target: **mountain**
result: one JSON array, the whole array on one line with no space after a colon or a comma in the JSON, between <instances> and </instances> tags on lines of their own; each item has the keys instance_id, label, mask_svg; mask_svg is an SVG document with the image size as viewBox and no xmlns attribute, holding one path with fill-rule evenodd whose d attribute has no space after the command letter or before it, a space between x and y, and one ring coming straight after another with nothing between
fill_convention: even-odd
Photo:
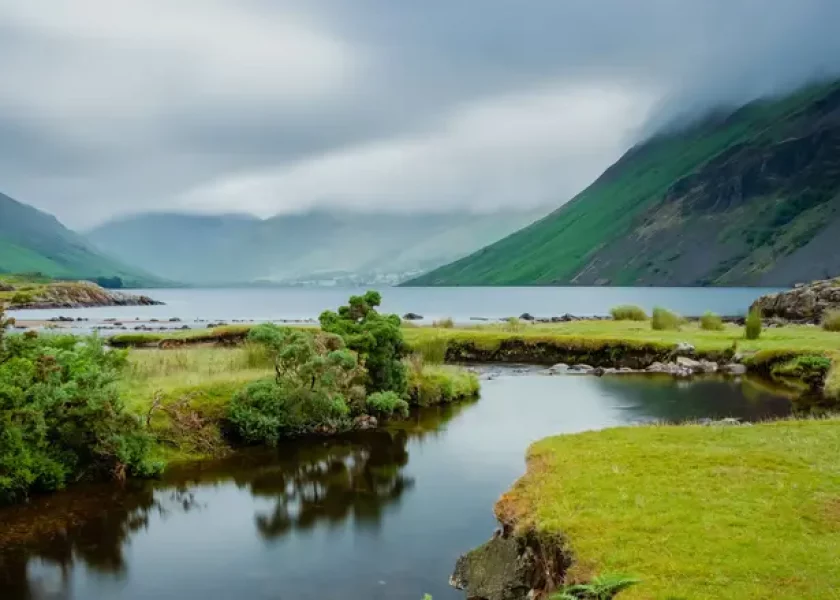
<instances>
[{"instance_id":1,"label":"mountain","mask_svg":"<svg viewBox=\"0 0 840 600\"><path fill-rule=\"evenodd\" d=\"M64 227L55 217L4 195L0 193L0 273L41 273L50 277L64 279L87 279L120 277L125 285L133 287L164 283L150 274L126 266L102 254L81 236Z\"/></svg>"},{"instance_id":2,"label":"mountain","mask_svg":"<svg viewBox=\"0 0 840 600\"><path fill-rule=\"evenodd\" d=\"M464 213L417 215L313 211L303 214L278 216L265 220L239 215L202 216L164 213L142 214L111 221L87 233L87 239L101 250L126 262L174 280L204 285L246 283L352 283L395 282L459 258L510 233L542 216L545 212L514 212L486 215Z\"/></svg>"},{"instance_id":3,"label":"mountain","mask_svg":"<svg viewBox=\"0 0 840 600\"><path fill-rule=\"evenodd\" d=\"M727 114L715 114L682 130L663 133L631 149L583 192L543 219L471 255L411 281L410 285L786 285L840 274L840 115L840 81L810 86L790 95L756 101Z\"/></svg>"}]
</instances>

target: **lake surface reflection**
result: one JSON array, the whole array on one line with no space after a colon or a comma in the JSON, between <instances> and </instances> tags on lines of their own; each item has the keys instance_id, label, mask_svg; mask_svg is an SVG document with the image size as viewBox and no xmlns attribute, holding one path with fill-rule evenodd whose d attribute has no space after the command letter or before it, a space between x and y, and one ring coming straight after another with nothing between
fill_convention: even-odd
<instances>
[{"instance_id":1,"label":"lake surface reflection","mask_svg":"<svg viewBox=\"0 0 840 600\"><path fill-rule=\"evenodd\" d=\"M123 488L107 485L80 488L0 512L0 598L7 599L282 598L292 600L419 600L425 592L440 600L463 597L446 583L458 554L486 540L495 526L492 503L524 470L524 452L530 443L545 436L655 420L737 417L756 420L790 413L789 400L743 381L676 381L669 378L512 375L483 382L483 397L477 402L419 412L410 420L383 431L287 443L274 450L247 451L229 459L171 471L164 481L135 484Z\"/></svg>"}]
</instances>

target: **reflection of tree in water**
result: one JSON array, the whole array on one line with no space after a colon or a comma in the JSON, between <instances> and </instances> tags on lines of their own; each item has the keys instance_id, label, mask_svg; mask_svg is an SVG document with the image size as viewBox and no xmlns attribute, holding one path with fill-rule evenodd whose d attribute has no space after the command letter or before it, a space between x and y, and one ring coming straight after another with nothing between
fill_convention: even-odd
<instances>
[{"instance_id":1,"label":"reflection of tree in water","mask_svg":"<svg viewBox=\"0 0 840 600\"><path fill-rule=\"evenodd\" d=\"M164 482L143 482L121 488L113 485L83 486L32 501L32 505L6 508L0 512L0 599L5 600L39 600L69 598L74 564L83 563L90 570L122 577L128 569L122 549L134 533L147 527L152 515L191 510L198 505L191 491L195 485L231 481L258 497L277 499L273 510L256 516L257 529L266 538L274 538L292 530L306 530L318 524L337 524L352 518L356 524L377 527L386 509L396 504L414 482L402 473L408 462L408 439L421 440L441 434L447 422L469 406L469 402L414 411L407 421L390 424L387 430L361 432L341 437L291 441L275 449L260 449L238 453L226 460L182 468L172 468ZM43 560L48 569L36 565Z\"/></svg>"},{"instance_id":2,"label":"reflection of tree in water","mask_svg":"<svg viewBox=\"0 0 840 600\"><path fill-rule=\"evenodd\" d=\"M360 434L324 444L281 447L280 452L285 459L274 468L263 470L248 482L252 495L276 499L275 508L269 513L256 515L256 524L261 534L268 538L275 538L293 530L307 530L319 523L339 524L352 516L357 524L378 525L385 508L399 501L403 493L414 484L401 473L408 460L406 447L407 435L403 432L379 432Z\"/></svg>"},{"instance_id":3,"label":"reflection of tree in water","mask_svg":"<svg viewBox=\"0 0 840 600\"><path fill-rule=\"evenodd\" d=\"M120 575L127 570L122 548L133 533L148 526L150 512L167 513L171 504L188 511L195 504L192 495L182 490L173 491L169 496L171 503L158 500L150 486L142 485L128 490L112 486L93 486L81 488L35 501L33 505L5 509L0 537L0 596L4 599L23 599L68 598L73 564L81 561L91 571ZM34 576L28 567L38 561L43 561L57 577L49 577L48 585L41 579L48 570L40 569L42 577Z\"/></svg>"}]
</instances>

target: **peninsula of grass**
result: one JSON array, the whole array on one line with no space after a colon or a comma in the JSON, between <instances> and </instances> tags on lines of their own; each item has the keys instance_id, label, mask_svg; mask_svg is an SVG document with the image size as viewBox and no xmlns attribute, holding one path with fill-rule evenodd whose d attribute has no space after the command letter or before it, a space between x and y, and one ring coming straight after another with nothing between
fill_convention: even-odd
<instances>
[{"instance_id":1,"label":"peninsula of grass","mask_svg":"<svg viewBox=\"0 0 840 600\"><path fill-rule=\"evenodd\" d=\"M130 349L128 365L119 384L121 397L126 401L126 408L146 421L158 441L159 457L169 463L189 461L228 453L232 447L226 435L226 418L232 397L247 384L275 376L273 362L261 345L245 343L238 346L225 347L203 346L185 346L166 350L140 348ZM479 390L478 377L473 373L459 367L426 364L420 359L408 359L407 364L409 405L422 406L459 401L475 397Z\"/></svg>"},{"instance_id":2,"label":"peninsula of grass","mask_svg":"<svg viewBox=\"0 0 840 600\"><path fill-rule=\"evenodd\" d=\"M639 583L619 595L621 599L704 598L740 600L767 599L840 598L840 571L837 567L840 509L840 419L767 422L750 426L697 425L628 427L548 438L529 449L527 474L496 504L497 517L520 533L535 533L545 539L562 540L564 555L572 561L565 575L565 583L590 581L595 576L620 574L639 579Z\"/></svg>"}]
</instances>

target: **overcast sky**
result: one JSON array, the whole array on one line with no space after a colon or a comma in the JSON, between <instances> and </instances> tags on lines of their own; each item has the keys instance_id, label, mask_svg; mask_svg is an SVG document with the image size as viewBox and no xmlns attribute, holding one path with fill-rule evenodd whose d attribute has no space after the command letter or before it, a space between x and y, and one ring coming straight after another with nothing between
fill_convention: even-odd
<instances>
[{"instance_id":1,"label":"overcast sky","mask_svg":"<svg viewBox=\"0 0 840 600\"><path fill-rule=\"evenodd\" d=\"M840 71L840 0L831 0L239 0L0 0L0 191L53 213L71 227L85 228L117 215L141 211L248 212L263 216L322 207L397 211L492 210L561 204L583 188L638 138L674 116L741 101Z\"/></svg>"}]
</instances>

